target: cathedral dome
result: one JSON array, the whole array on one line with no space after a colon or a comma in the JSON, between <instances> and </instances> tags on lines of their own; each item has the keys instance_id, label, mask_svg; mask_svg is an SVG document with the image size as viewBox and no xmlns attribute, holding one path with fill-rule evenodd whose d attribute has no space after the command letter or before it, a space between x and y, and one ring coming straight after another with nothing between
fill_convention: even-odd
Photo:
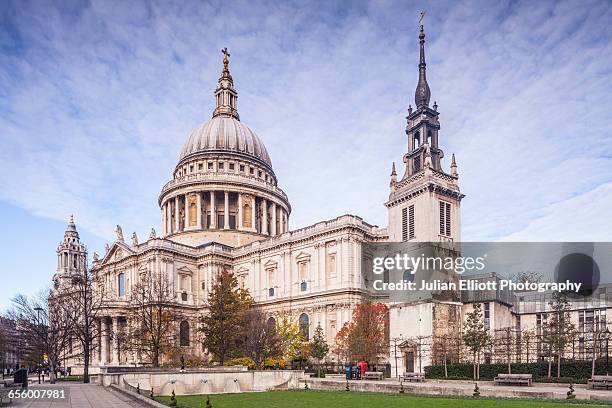
<instances>
[{"instance_id":1,"label":"cathedral dome","mask_svg":"<svg viewBox=\"0 0 612 408\"><path fill-rule=\"evenodd\" d=\"M259 137L247 126L234 117L230 116L216 116L193 130L183 147L181 152L179 161L196 154L209 152L212 153L223 153L227 152L254 158L264 163L271 168L272 164L268 153L265 146Z\"/></svg>"}]
</instances>

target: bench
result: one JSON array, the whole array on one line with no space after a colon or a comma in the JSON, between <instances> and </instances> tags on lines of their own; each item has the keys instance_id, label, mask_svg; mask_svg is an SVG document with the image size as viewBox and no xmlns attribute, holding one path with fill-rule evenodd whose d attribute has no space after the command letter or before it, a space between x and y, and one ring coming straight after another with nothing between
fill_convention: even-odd
<instances>
[{"instance_id":1,"label":"bench","mask_svg":"<svg viewBox=\"0 0 612 408\"><path fill-rule=\"evenodd\" d=\"M404 374L400 376L401 380L410 382L414 381L419 382L423 382L425 378L425 377L424 373L412 372L405 372Z\"/></svg>"},{"instance_id":2,"label":"bench","mask_svg":"<svg viewBox=\"0 0 612 408\"><path fill-rule=\"evenodd\" d=\"M4 403L8 401L9 405L12 403L12 399L9 394L10 390L6 388L0 388L0 407L3 406Z\"/></svg>"},{"instance_id":3,"label":"bench","mask_svg":"<svg viewBox=\"0 0 612 408\"><path fill-rule=\"evenodd\" d=\"M382 380L383 378L383 372L370 371L366 371L363 378L366 380L372 379L375 380Z\"/></svg>"},{"instance_id":4,"label":"bench","mask_svg":"<svg viewBox=\"0 0 612 408\"><path fill-rule=\"evenodd\" d=\"M532 386L532 374L498 374L494 379L494 385L521 385Z\"/></svg>"},{"instance_id":5,"label":"bench","mask_svg":"<svg viewBox=\"0 0 612 408\"><path fill-rule=\"evenodd\" d=\"M595 389L595 387L605 387L607 390L611 384L612 386L612 376L606 375L594 375L589 381L589 382L593 389Z\"/></svg>"}]
</instances>

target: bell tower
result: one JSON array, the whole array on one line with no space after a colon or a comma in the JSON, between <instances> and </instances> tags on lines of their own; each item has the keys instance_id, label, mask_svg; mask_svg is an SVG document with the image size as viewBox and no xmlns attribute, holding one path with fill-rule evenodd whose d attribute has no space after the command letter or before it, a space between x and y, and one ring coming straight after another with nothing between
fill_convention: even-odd
<instances>
[{"instance_id":1,"label":"bell tower","mask_svg":"<svg viewBox=\"0 0 612 408\"><path fill-rule=\"evenodd\" d=\"M460 241L460 202L464 195L459 191L457 165L453 154L449 173L442 168L443 151L439 148L439 133L440 127L438 107L436 102L430 107L431 92L426 77L425 46L425 31L421 23L419 37L420 50L419 69L419 78L415 93L415 109L409 106L406 126L407 144L407 152L403 157L405 168L403 177L398 181L394 162L392 168L389 199L386 205L389 212L389 232L390 240L396 242L412 241L421 242Z\"/></svg>"},{"instance_id":2,"label":"bell tower","mask_svg":"<svg viewBox=\"0 0 612 408\"><path fill-rule=\"evenodd\" d=\"M59 245L57 249L58 262L57 267L57 273L53 276L54 290L64 289L71 282L75 275L83 275L85 270L86 256L86 247L80 241L79 235L74 221L74 217L71 215L65 232L63 241Z\"/></svg>"}]
</instances>

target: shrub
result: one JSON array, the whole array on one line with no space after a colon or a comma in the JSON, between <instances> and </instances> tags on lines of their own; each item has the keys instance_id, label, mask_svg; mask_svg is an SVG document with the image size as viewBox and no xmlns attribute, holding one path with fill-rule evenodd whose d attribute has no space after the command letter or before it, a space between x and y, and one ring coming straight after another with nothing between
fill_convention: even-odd
<instances>
[{"instance_id":1,"label":"shrub","mask_svg":"<svg viewBox=\"0 0 612 408\"><path fill-rule=\"evenodd\" d=\"M561 378L556 379L556 365L553 364L551 372L552 378L547 379L548 367L547 361L540 361L533 363L515 363L511 364L511 369L512 373L532 374L536 381L567 383L586 383L591 376L591 361L574 361L568 360L561 363ZM470 363L448 364L447 366L449 379L473 379L473 365ZM491 380L497 375L501 373L507 373L507 364L503 363L495 364L480 364L480 379L485 380ZM444 365L434 365L425 367L424 371L427 378L444 378ZM605 360L596 364L595 374L606 374L606 369Z\"/></svg>"},{"instance_id":2,"label":"shrub","mask_svg":"<svg viewBox=\"0 0 612 408\"><path fill-rule=\"evenodd\" d=\"M232 366L239 365L246 366L251 370L255 369L255 363L252 358L248 357L242 357L238 358L235 358L225 362L224 366Z\"/></svg>"},{"instance_id":3,"label":"shrub","mask_svg":"<svg viewBox=\"0 0 612 408\"><path fill-rule=\"evenodd\" d=\"M286 361L282 358L266 358L264 362L264 368L267 369L285 369L286 365Z\"/></svg>"}]
</instances>

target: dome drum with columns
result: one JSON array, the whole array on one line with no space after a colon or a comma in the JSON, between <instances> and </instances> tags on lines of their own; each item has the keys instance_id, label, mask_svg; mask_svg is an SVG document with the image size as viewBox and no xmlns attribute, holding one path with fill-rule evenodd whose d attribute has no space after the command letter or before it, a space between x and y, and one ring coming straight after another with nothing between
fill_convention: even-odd
<instances>
[{"instance_id":1,"label":"dome drum with columns","mask_svg":"<svg viewBox=\"0 0 612 408\"><path fill-rule=\"evenodd\" d=\"M229 69L229 53L224 49L223 69L215 93L216 106L212 118L194 130L183 147L172 180L163 187L159 198L163 235L175 241L195 246L214 241L232 246L244 245L259 239L263 236L276 236L288 231L289 217L291 209L287 196L277 185L277 181L267 149L258 136L247 126L240 121L237 109L237 94Z\"/></svg>"}]
</instances>

